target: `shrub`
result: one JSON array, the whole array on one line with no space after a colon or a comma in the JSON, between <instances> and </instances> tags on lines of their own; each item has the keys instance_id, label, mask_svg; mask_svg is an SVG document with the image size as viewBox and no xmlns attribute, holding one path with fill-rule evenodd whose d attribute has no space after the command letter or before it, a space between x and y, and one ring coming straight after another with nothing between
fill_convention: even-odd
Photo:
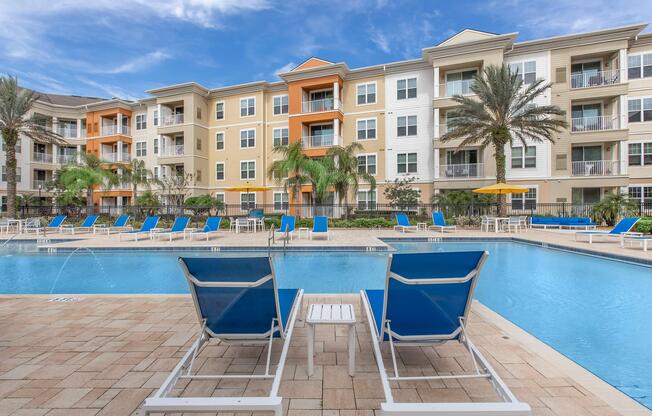
<instances>
[{"instance_id":1,"label":"shrub","mask_svg":"<svg viewBox=\"0 0 652 416\"><path fill-rule=\"evenodd\" d=\"M652 217L646 217L648 218L643 218L637 222L635 226L634 231L646 234L652 234Z\"/></svg>"},{"instance_id":2,"label":"shrub","mask_svg":"<svg viewBox=\"0 0 652 416\"><path fill-rule=\"evenodd\" d=\"M478 228L481 224L481 218L476 216L459 216L454 219L447 219L447 224L456 225L460 227Z\"/></svg>"}]
</instances>

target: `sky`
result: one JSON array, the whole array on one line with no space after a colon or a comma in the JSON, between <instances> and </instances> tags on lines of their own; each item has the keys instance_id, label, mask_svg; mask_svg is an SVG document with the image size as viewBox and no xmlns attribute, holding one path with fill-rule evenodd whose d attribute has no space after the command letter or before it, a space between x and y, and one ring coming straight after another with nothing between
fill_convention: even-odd
<instances>
[{"instance_id":1,"label":"sky","mask_svg":"<svg viewBox=\"0 0 652 416\"><path fill-rule=\"evenodd\" d=\"M652 21L652 0L593 0L589 3L561 0L550 2L546 0L407 0L403 1L375 0L0 0L0 73L17 76L21 85L44 92L111 98L136 99L146 97L145 90L194 80L209 88L261 80L274 81L279 79L277 73L289 70L312 56L335 62L346 62L350 68L354 68L420 57L422 48L435 45L466 27L496 33L519 32L518 41Z\"/></svg>"}]
</instances>

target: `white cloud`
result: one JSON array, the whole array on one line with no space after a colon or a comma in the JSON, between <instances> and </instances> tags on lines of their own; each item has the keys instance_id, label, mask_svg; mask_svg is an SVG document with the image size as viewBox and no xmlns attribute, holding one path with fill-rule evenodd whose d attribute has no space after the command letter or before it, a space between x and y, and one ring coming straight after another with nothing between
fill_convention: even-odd
<instances>
[{"instance_id":1,"label":"white cloud","mask_svg":"<svg viewBox=\"0 0 652 416\"><path fill-rule=\"evenodd\" d=\"M148 53L142 56L137 57L123 63L115 67L104 70L99 68L97 71L99 73L116 74L131 73L139 71L163 61L171 57L168 53L161 50L157 50Z\"/></svg>"},{"instance_id":2,"label":"white cloud","mask_svg":"<svg viewBox=\"0 0 652 416\"><path fill-rule=\"evenodd\" d=\"M384 33L379 30L372 29L371 34L371 41L381 50L385 53L391 53L391 48L388 40Z\"/></svg>"},{"instance_id":3,"label":"white cloud","mask_svg":"<svg viewBox=\"0 0 652 416\"><path fill-rule=\"evenodd\" d=\"M273 75L278 76L278 74L290 71L298 65L294 62L290 62L285 65L277 69L273 72Z\"/></svg>"},{"instance_id":4,"label":"white cloud","mask_svg":"<svg viewBox=\"0 0 652 416\"><path fill-rule=\"evenodd\" d=\"M79 81L102 92L107 95L113 98L119 98L127 100L137 100L140 98L133 95L123 88L108 84L102 83L97 82L86 78L78 78L78 82Z\"/></svg>"}]
</instances>

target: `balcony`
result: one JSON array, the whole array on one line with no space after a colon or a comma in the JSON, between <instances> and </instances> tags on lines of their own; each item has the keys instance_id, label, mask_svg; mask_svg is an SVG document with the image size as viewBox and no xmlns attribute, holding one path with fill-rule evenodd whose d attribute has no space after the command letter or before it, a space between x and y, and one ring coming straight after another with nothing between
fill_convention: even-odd
<instances>
[{"instance_id":1,"label":"balcony","mask_svg":"<svg viewBox=\"0 0 652 416\"><path fill-rule=\"evenodd\" d=\"M67 164L71 163L76 162L77 158L77 154L59 154L61 155L57 155L57 163L60 164Z\"/></svg>"},{"instance_id":2,"label":"balcony","mask_svg":"<svg viewBox=\"0 0 652 416\"><path fill-rule=\"evenodd\" d=\"M185 147L182 143L181 145L176 145L161 147L159 156L162 157L171 157L184 156L185 152Z\"/></svg>"},{"instance_id":3,"label":"balcony","mask_svg":"<svg viewBox=\"0 0 652 416\"><path fill-rule=\"evenodd\" d=\"M571 132L591 132L613 130L620 128L619 117L610 115L608 116L580 117L571 119Z\"/></svg>"},{"instance_id":4,"label":"balcony","mask_svg":"<svg viewBox=\"0 0 652 416\"><path fill-rule=\"evenodd\" d=\"M447 98L455 95L472 95L473 93L471 90L474 80L471 79L467 80L446 81L444 94Z\"/></svg>"},{"instance_id":5,"label":"balcony","mask_svg":"<svg viewBox=\"0 0 652 416\"><path fill-rule=\"evenodd\" d=\"M578 89L591 87L612 85L620 83L620 70L604 70L606 71L590 72L582 72L571 74L570 80L572 89Z\"/></svg>"},{"instance_id":6,"label":"balcony","mask_svg":"<svg viewBox=\"0 0 652 416\"><path fill-rule=\"evenodd\" d=\"M451 178L475 178L484 177L484 163L472 163L468 164L460 164L440 165L440 177Z\"/></svg>"},{"instance_id":7,"label":"balcony","mask_svg":"<svg viewBox=\"0 0 652 416\"><path fill-rule=\"evenodd\" d=\"M334 146L339 145L340 142L339 137L332 134L325 134L327 135L322 135L308 136L302 137L302 145L304 149L317 148L330 147Z\"/></svg>"},{"instance_id":8,"label":"balcony","mask_svg":"<svg viewBox=\"0 0 652 416\"><path fill-rule=\"evenodd\" d=\"M122 135L126 135L129 136L130 134L130 128L131 127L127 126L107 125L109 126L103 126L101 129L101 135L104 136L118 135L118 134Z\"/></svg>"},{"instance_id":9,"label":"balcony","mask_svg":"<svg viewBox=\"0 0 652 416\"><path fill-rule=\"evenodd\" d=\"M302 113L310 113L330 111L337 110L341 108L341 102L332 98L328 98L319 100L303 101L302 104Z\"/></svg>"},{"instance_id":10,"label":"balcony","mask_svg":"<svg viewBox=\"0 0 652 416\"><path fill-rule=\"evenodd\" d=\"M100 159L103 162L109 163L128 162L131 160L130 153L126 152L123 152L121 156L122 156L121 161L119 158L120 154L117 152L107 152L101 154Z\"/></svg>"},{"instance_id":11,"label":"balcony","mask_svg":"<svg viewBox=\"0 0 652 416\"><path fill-rule=\"evenodd\" d=\"M621 162L613 160L589 160L585 161L572 161L572 176L615 176L621 174Z\"/></svg>"},{"instance_id":12,"label":"balcony","mask_svg":"<svg viewBox=\"0 0 652 416\"><path fill-rule=\"evenodd\" d=\"M182 113L178 113L176 114L172 114L164 116L162 121L162 125L163 127L168 126L172 126L182 124L184 123L184 114Z\"/></svg>"},{"instance_id":13,"label":"balcony","mask_svg":"<svg viewBox=\"0 0 652 416\"><path fill-rule=\"evenodd\" d=\"M77 138L77 135L78 131L76 127L60 126L58 126L57 130L56 128L56 133L65 138Z\"/></svg>"},{"instance_id":14,"label":"balcony","mask_svg":"<svg viewBox=\"0 0 652 416\"><path fill-rule=\"evenodd\" d=\"M32 185L32 189L38 190L39 189L43 190L46 189L46 185L48 181L46 180L34 179Z\"/></svg>"},{"instance_id":15,"label":"balcony","mask_svg":"<svg viewBox=\"0 0 652 416\"><path fill-rule=\"evenodd\" d=\"M49 153L33 152L32 156L32 160L33 162L44 163L53 163L53 155Z\"/></svg>"}]
</instances>

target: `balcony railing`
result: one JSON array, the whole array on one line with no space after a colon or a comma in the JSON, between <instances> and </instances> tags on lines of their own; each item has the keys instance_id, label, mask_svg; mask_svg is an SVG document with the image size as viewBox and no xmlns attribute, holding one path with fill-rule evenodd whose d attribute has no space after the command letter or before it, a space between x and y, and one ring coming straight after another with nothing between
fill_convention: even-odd
<instances>
[{"instance_id":1,"label":"balcony railing","mask_svg":"<svg viewBox=\"0 0 652 416\"><path fill-rule=\"evenodd\" d=\"M448 178L473 178L484 177L484 164L480 163L475 163L471 164L460 164L440 165L440 176Z\"/></svg>"},{"instance_id":2,"label":"balcony railing","mask_svg":"<svg viewBox=\"0 0 652 416\"><path fill-rule=\"evenodd\" d=\"M164 157L169 157L182 156L185 154L184 151L185 146L182 144L183 145L178 145L166 146L161 148L159 156Z\"/></svg>"},{"instance_id":3,"label":"balcony railing","mask_svg":"<svg viewBox=\"0 0 652 416\"><path fill-rule=\"evenodd\" d=\"M127 152L123 152L121 156L123 156L121 160L118 159L119 155L119 153L115 152L107 152L101 154L100 159L101 161L106 162L112 163L119 162L129 162L131 159L131 155Z\"/></svg>"},{"instance_id":4,"label":"balcony railing","mask_svg":"<svg viewBox=\"0 0 652 416\"><path fill-rule=\"evenodd\" d=\"M474 93L471 91L471 87L473 84L474 80L458 80L454 81L447 81L445 84L445 95L448 97L456 95L470 95Z\"/></svg>"},{"instance_id":5,"label":"balcony railing","mask_svg":"<svg viewBox=\"0 0 652 416\"><path fill-rule=\"evenodd\" d=\"M338 137L331 134L323 135L308 136L302 137L302 144L303 148L314 148L329 147L337 145L339 142Z\"/></svg>"},{"instance_id":6,"label":"balcony railing","mask_svg":"<svg viewBox=\"0 0 652 416\"><path fill-rule=\"evenodd\" d=\"M620 70L604 70L606 71L590 72L582 72L571 74L571 88L575 89L616 84L620 82Z\"/></svg>"},{"instance_id":7,"label":"balcony railing","mask_svg":"<svg viewBox=\"0 0 652 416\"><path fill-rule=\"evenodd\" d=\"M336 100L332 98L328 98L324 99L307 101L302 101L302 113L308 113L319 112L330 111L341 108L341 104L339 100Z\"/></svg>"},{"instance_id":8,"label":"balcony railing","mask_svg":"<svg viewBox=\"0 0 652 416\"><path fill-rule=\"evenodd\" d=\"M60 154L58 155L57 156L57 163L62 164L66 164L75 162L77 159L77 155L75 154Z\"/></svg>"},{"instance_id":9,"label":"balcony railing","mask_svg":"<svg viewBox=\"0 0 652 416\"><path fill-rule=\"evenodd\" d=\"M166 115L163 119L163 126L170 126L174 125L183 124L184 122L184 114L182 113L176 113L178 114L174 114Z\"/></svg>"},{"instance_id":10,"label":"balcony railing","mask_svg":"<svg viewBox=\"0 0 652 416\"><path fill-rule=\"evenodd\" d=\"M32 160L33 162L46 163L53 163L53 155L49 153L35 152L33 152L32 156Z\"/></svg>"},{"instance_id":11,"label":"balcony railing","mask_svg":"<svg viewBox=\"0 0 652 416\"><path fill-rule=\"evenodd\" d=\"M77 127L58 126L56 133L65 138L77 138Z\"/></svg>"},{"instance_id":12,"label":"balcony railing","mask_svg":"<svg viewBox=\"0 0 652 416\"><path fill-rule=\"evenodd\" d=\"M571 128L572 126L572 132L584 132L601 131L617 129L619 128L619 117L610 115L608 116L600 116L588 117L572 118Z\"/></svg>"},{"instance_id":13,"label":"balcony railing","mask_svg":"<svg viewBox=\"0 0 652 416\"><path fill-rule=\"evenodd\" d=\"M130 135L130 128L131 127L127 126L107 125L109 126L103 126L101 130L101 135L103 136L118 135L116 134L126 135Z\"/></svg>"},{"instance_id":14,"label":"balcony railing","mask_svg":"<svg viewBox=\"0 0 652 416\"><path fill-rule=\"evenodd\" d=\"M612 160L600 160L592 161L586 160L588 161L572 161L572 176L604 176L621 175L621 162Z\"/></svg>"},{"instance_id":15,"label":"balcony railing","mask_svg":"<svg viewBox=\"0 0 652 416\"><path fill-rule=\"evenodd\" d=\"M38 190L39 189L43 190L46 189L47 180L42 180L34 179L32 185L33 185L32 189Z\"/></svg>"}]
</instances>

